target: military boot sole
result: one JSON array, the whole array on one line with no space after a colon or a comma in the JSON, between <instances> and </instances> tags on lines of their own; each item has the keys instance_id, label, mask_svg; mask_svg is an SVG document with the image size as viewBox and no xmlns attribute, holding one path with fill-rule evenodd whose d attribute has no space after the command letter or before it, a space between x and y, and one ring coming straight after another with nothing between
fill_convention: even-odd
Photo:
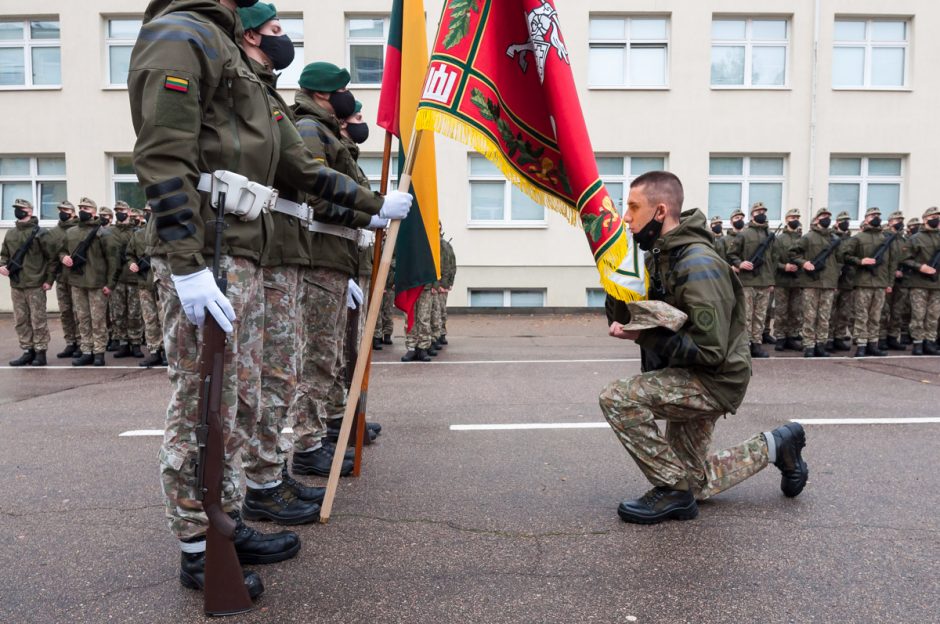
<instances>
[{"instance_id":1,"label":"military boot sole","mask_svg":"<svg viewBox=\"0 0 940 624\"><path fill-rule=\"evenodd\" d=\"M668 520L676 520L681 521L692 520L698 517L699 511L697 503L693 500L690 504L682 507L677 507L654 514L639 514L621 504L618 508L618 514L622 521L633 524L649 525L656 524Z\"/></svg>"},{"instance_id":2,"label":"military boot sole","mask_svg":"<svg viewBox=\"0 0 940 624\"><path fill-rule=\"evenodd\" d=\"M239 562L244 565L264 565L276 563L291 559L300 551L301 545L299 539L293 546L283 551L261 555L263 554L247 553L237 552Z\"/></svg>"},{"instance_id":3,"label":"military boot sole","mask_svg":"<svg viewBox=\"0 0 940 624\"><path fill-rule=\"evenodd\" d=\"M265 508L257 508L251 507L249 501L245 500L242 506L242 517L247 520L260 521L270 521L276 524L286 526L293 526L313 523L319 519L320 515L320 508L319 504L311 505L314 509L309 513L289 516L280 515Z\"/></svg>"},{"instance_id":4,"label":"military boot sole","mask_svg":"<svg viewBox=\"0 0 940 624\"><path fill-rule=\"evenodd\" d=\"M786 497L794 498L802 492L808 480L809 471L808 466L801 457L798 462L798 467L796 471L796 478L789 478L785 475L781 475L781 490Z\"/></svg>"},{"instance_id":5,"label":"military boot sole","mask_svg":"<svg viewBox=\"0 0 940 624\"><path fill-rule=\"evenodd\" d=\"M305 476L316 476L329 477L330 473L330 469L321 469L316 467L300 465L292 462L291 470L293 473ZM340 475L343 477L347 476L352 473L353 467L353 462L349 460L344 459Z\"/></svg>"}]
</instances>

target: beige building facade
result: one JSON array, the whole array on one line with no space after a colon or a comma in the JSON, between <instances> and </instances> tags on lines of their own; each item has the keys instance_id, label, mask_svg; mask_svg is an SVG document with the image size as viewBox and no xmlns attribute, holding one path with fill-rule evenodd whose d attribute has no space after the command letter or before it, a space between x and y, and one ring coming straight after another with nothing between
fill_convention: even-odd
<instances>
[{"instance_id":1,"label":"beige building facade","mask_svg":"<svg viewBox=\"0 0 940 624\"><path fill-rule=\"evenodd\" d=\"M797 0L715 0L707 3L684 0L555 0L601 173L615 198L623 197L633 176L662 167L677 173L685 184L687 206L727 218L733 209L763 200L774 222L789 208L802 209L805 223L819 206L849 211L855 220L869 205L915 217L938 202L933 174L940 164L940 128L935 117L940 88L932 62L940 56L940 5L930 0ZM0 0L0 236L12 225L12 200L23 196L42 206L43 223L54 226L56 201L89 196L105 206L123 198L138 206L142 200L129 159L134 142L125 86L127 62L146 3L142 0ZM488 163L453 141L437 137L441 220L447 237L452 238L459 265L451 306L585 307L604 301L582 231L513 190ZM354 91L374 123L388 24L389 0L345 0L333 3L305 0L275 2L300 53L280 81L289 102L302 64L323 59L351 68ZM383 134L375 125L364 151L364 169L377 177ZM443 1L426 0L430 41ZM10 311L9 283L0 280L0 311Z\"/></svg>"}]
</instances>

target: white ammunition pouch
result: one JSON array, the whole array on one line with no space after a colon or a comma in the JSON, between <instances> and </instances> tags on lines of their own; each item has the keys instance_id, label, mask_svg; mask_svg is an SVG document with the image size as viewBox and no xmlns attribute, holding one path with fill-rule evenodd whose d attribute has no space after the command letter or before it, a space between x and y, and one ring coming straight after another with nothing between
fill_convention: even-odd
<instances>
[{"instance_id":1,"label":"white ammunition pouch","mask_svg":"<svg viewBox=\"0 0 940 624\"><path fill-rule=\"evenodd\" d=\"M277 190L249 180L245 176L226 170L218 170L210 174L204 173L200 175L198 190L211 193L211 202L214 207L218 207L219 194L225 192L225 198L224 213L236 215L241 221L252 221L258 218L263 212L271 210L277 201L278 195Z\"/></svg>"},{"instance_id":2,"label":"white ammunition pouch","mask_svg":"<svg viewBox=\"0 0 940 624\"><path fill-rule=\"evenodd\" d=\"M365 229L359 229L358 231L359 237L358 241L358 245L360 249L365 249L369 247L374 244L375 238L375 232L371 230Z\"/></svg>"}]
</instances>

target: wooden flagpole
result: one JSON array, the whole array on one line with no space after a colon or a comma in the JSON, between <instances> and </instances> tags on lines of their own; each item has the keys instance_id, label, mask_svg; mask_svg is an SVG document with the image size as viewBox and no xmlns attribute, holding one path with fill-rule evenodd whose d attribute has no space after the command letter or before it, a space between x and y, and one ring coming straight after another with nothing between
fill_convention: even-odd
<instances>
[{"instance_id":1,"label":"wooden flagpole","mask_svg":"<svg viewBox=\"0 0 940 624\"><path fill-rule=\"evenodd\" d=\"M364 330L360 342L359 354L353 378L329 476L326 492L320 511L320 523L328 522L339 481L345 452L349 439L367 367L371 357L373 335L381 305L370 305ZM400 227L400 220L393 220L389 227L378 272L373 274L377 283L386 283ZM411 140L402 176L399 181L399 192L409 192L413 172L422 137L424 131L413 130Z\"/></svg>"}]
</instances>

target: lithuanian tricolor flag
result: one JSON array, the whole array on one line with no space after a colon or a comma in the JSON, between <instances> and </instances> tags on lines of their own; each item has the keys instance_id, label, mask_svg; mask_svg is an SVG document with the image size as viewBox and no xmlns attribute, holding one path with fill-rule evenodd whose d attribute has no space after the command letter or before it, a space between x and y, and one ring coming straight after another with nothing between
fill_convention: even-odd
<instances>
[{"instance_id":1,"label":"lithuanian tricolor flag","mask_svg":"<svg viewBox=\"0 0 940 624\"><path fill-rule=\"evenodd\" d=\"M378 124L399 138L399 176L406 160L406 151L414 131L414 124L428 63L428 53L424 4L422 0L394 0L390 23L390 28L378 115ZM424 285L432 283L440 278L440 257L436 159L433 136L429 133L420 143L420 149L415 162L411 192L416 200L408 217L401 223L396 251L395 277L395 305L407 313L409 331L413 323L415 305Z\"/></svg>"}]
</instances>

